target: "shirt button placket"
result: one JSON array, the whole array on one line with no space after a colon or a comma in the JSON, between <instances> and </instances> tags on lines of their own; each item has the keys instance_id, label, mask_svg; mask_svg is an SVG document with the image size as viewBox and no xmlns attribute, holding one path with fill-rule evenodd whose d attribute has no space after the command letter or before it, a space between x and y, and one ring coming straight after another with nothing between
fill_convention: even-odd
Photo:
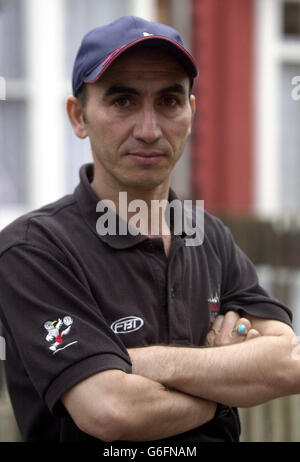
<instances>
[{"instance_id":1,"label":"shirt button placket","mask_svg":"<svg viewBox=\"0 0 300 462\"><path fill-rule=\"evenodd\" d=\"M168 307L169 329L169 341L182 344L189 344L190 338L189 320L187 318L186 307L184 302L182 299L181 287L182 281L181 282L182 274L182 260L183 256L179 249L183 244L182 239L175 241L176 248L173 247L169 260L168 275Z\"/></svg>"}]
</instances>

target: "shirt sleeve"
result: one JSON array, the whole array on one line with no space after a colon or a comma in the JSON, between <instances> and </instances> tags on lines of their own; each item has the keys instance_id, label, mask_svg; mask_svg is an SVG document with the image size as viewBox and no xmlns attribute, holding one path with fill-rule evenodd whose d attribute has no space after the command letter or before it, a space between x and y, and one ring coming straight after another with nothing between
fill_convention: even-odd
<instances>
[{"instance_id":1,"label":"shirt sleeve","mask_svg":"<svg viewBox=\"0 0 300 462\"><path fill-rule=\"evenodd\" d=\"M238 311L241 316L244 313L261 318L278 320L287 324L292 327L292 313L290 309L282 303L269 295L260 285L254 265L244 253L236 244L229 229L225 227L224 241L223 246L223 254L224 262L221 299L221 312L225 313L230 310Z\"/></svg>"},{"instance_id":2,"label":"shirt sleeve","mask_svg":"<svg viewBox=\"0 0 300 462\"><path fill-rule=\"evenodd\" d=\"M126 348L109 327L95 301L87 283L78 278L60 255L56 255L48 250L26 244L13 246L0 257L0 306L4 325L13 338L24 367L35 389L54 415L59 415L65 410L59 400L63 393L80 381L95 373L109 369L118 369L131 373L131 363Z\"/></svg>"}]
</instances>

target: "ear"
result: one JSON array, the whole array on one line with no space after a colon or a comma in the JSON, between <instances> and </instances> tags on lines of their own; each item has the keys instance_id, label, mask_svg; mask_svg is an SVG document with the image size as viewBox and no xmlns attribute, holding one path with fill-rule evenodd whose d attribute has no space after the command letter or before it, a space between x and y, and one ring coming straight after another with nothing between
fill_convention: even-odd
<instances>
[{"instance_id":1,"label":"ear","mask_svg":"<svg viewBox=\"0 0 300 462\"><path fill-rule=\"evenodd\" d=\"M192 130L192 124L196 110L196 99L194 94L190 95L190 99L191 115L191 119L189 128L188 135L190 135Z\"/></svg>"},{"instance_id":2,"label":"ear","mask_svg":"<svg viewBox=\"0 0 300 462\"><path fill-rule=\"evenodd\" d=\"M194 117L196 110L196 98L194 94L191 94L190 97L190 103L192 110L192 117Z\"/></svg>"},{"instance_id":3,"label":"ear","mask_svg":"<svg viewBox=\"0 0 300 462\"><path fill-rule=\"evenodd\" d=\"M86 128L86 125L84 121L83 112L80 104L78 99L74 96L68 96L66 104L66 108L68 115L70 121L74 131L77 136L82 139L86 138L88 135Z\"/></svg>"}]
</instances>

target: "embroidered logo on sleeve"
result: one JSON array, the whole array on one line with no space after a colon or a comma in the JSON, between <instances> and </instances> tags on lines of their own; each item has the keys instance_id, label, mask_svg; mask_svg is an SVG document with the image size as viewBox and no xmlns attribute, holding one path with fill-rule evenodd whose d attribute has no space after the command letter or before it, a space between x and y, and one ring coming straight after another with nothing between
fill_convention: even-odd
<instances>
[{"instance_id":1,"label":"embroidered logo on sleeve","mask_svg":"<svg viewBox=\"0 0 300 462\"><path fill-rule=\"evenodd\" d=\"M73 319L69 316L64 316L63 320L59 318L53 321L47 321L44 323L44 327L48 332L46 338L47 342L53 342L49 348L50 352L51 351L55 354L59 351L64 349L78 342L76 340L66 344L65 338L70 332L73 323Z\"/></svg>"}]
</instances>

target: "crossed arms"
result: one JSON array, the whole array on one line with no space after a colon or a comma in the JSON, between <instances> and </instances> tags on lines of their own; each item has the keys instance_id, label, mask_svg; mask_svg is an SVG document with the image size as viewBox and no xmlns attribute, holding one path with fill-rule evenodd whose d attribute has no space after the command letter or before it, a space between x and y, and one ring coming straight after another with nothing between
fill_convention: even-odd
<instances>
[{"instance_id":1,"label":"crossed arms","mask_svg":"<svg viewBox=\"0 0 300 462\"><path fill-rule=\"evenodd\" d=\"M142 375L185 393L236 407L244 407L253 406L277 397L290 393L293 385L292 374L295 362L292 358L293 341L294 335L292 329L280 322L256 320L252 318L252 323L263 335L246 342L212 348L183 348L154 346L146 348L130 350L130 354L133 361L133 372Z\"/></svg>"},{"instance_id":2,"label":"crossed arms","mask_svg":"<svg viewBox=\"0 0 300 462\"><path fill-rule=\"evenodd\" d=\"M248 317L244 322L248 323L249 335L242 343L241 338L232 334L238 315L230 311L226 316L217 318L220 329L208 335L208 344L206 348L196 348L169 346L153 346L128 350L133 366L131 375L118 370L108 370L94 375L76 385L63 395L62 400L66 408L79 428L90 435L105 441L121 440L144 441L164 438L185 432L206 423L214 417L217 402L232 406L246 407L256 405L277 397L300 392L300 363L293 359L292 353L295 346L295 334L290 327L281 322Z\"/></svg>"}]
</instances>

